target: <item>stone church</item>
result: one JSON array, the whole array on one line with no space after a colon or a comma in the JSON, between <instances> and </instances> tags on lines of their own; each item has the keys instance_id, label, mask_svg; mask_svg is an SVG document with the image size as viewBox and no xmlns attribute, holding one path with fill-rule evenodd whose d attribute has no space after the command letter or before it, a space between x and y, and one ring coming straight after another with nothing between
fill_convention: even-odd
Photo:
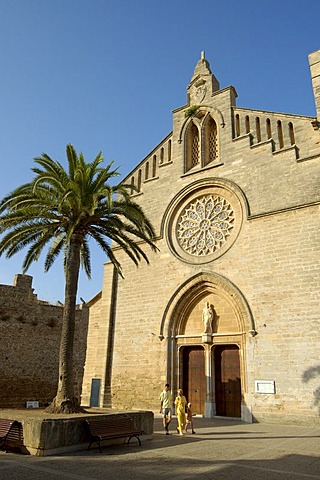
<instances>
[{"instance_id":1,"label":"stone church","mask_svg":"<svg viewBox=\"0 0 320 480\"><path fill-rule=\"evenodd\" d=\"M133 197L143 208L156 230L157 254L146 250L150 263L136 267L121 250L114 246L115 253L123 268L125 279L119 278L111 263L106 263L102 290L90 303L87 353L82 394L82 405L160 411L159 395L165 383L170 383L173 395L181 387L196 414L208 417L237 418L247 422L256 421L281 422L319 426L320 392L320 211L320 50L308 55L317 116L312 117L236 107L237 92L233 86L221 87L202 51L187 89L186 104L173 110L173 130L129 173L124 182L134 185Z\"/></svg>"}]
</instances>

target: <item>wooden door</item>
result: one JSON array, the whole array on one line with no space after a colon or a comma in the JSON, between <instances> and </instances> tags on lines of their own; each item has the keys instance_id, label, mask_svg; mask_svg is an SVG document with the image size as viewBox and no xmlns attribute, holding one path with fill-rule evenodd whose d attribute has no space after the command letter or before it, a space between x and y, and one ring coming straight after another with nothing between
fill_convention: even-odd
<instances>
[{"instance_id":1,"label":"wooden door","mask_svg":"<svg viewBox=\"0 0 320 480\"><path fill-rule=\"evenodd\" d=\"M186 347L183 352L183 389L188 401L192 403L193 412L199 414L205 414L206 385L204 355L204 351L202 347Z\"/></svg>"},{"instance_id":2,"label":"wooden door","mask_svg":"<svg viewBox=\"0 0 320 480\"><path fill-rule=\"evenodd\" d=\"M241 417L241 392L240 369L239 350L237 346L231 346L220 346L215 348L214 358L215 364L215 388L216 410L216 414L220 416L233 417Z\"/></svg>"}]
</instances>

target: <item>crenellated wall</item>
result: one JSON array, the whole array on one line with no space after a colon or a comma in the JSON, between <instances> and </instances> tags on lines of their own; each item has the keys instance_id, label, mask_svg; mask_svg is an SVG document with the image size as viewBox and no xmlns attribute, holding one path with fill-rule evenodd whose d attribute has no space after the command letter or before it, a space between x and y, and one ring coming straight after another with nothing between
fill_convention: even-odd
<instances>
[{"instance_id":1,"label":"crenellated wall","mask_svg":"<svg viewBox=\"0 0 320 480\"><path fill-rule=\"evenodd\" d=\"M58 382L58 363L61 325L63 308L59 305L54 305L38 300L32 286L32 276L17 274L12 285L0 285L0 408L19 407L24 407L27 401L39 401L41 406L50 403L56 394ZM88 315L88 307L82 306L77 309L74 354L74 378L76 394L80 398L82 384L84 360L85 362Z\"/></svg>"},{"instance_id":2,"label":"crenellated wall","mask_svg":"<svg viewBox=\"0 0 320 480\"><path fill-rule=\"evenodd\" d=\"M111 282L111 264L105 264L105 277L102 293L90 310L90 320L84 391L86 400L90 398L91 381L97 378L101 380L100 407L159 409L159 391L168 381L174 393L182 386L199 414L236 417L246 421L264 421L319 425L319 325L320 277L319 206L320 133L317 118L236 107L235 87L220 88L216 80L212 78L208 63L202 55L187 90L187 104L173 111L173 131L124 179L138 187L131 195L140 204L155 227L157 254L145 249L151 264L141 263L138 270L120 249L113 250L122 266L124 275L113 289ZM201 317L204 302L210 302L215 312L212 335L204 335ZM312 55L312 74L315 97L318 106L318 69L319 51ZM272 389L264 391L258 390L258 382L270 382ZM238 409L233 412L229 404L228 394ZM234 385L238 387L237 394L231 391ZM200 378L200 387L192 388ZM166 154L170 144L170 160Z\"/></svg>"}]
</instances>

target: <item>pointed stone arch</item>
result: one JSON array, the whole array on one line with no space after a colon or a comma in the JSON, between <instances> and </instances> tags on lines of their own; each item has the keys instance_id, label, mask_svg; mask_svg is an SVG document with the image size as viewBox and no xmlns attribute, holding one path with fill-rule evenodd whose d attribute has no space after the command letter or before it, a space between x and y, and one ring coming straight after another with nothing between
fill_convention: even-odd
<instances>
[{"instance_id":1,"label":"pointed stone arch","mask_svg":"<svg viewBox=\"0 0 320 480\"><path fill-rule=\"evenodd\" d=\"M220 274L203 272L195 275L179 286L170 299L164 312L160 326L160 332L159 337L161 340L165 338L173 338L182 333L185 326L184 323L188 313L195 302L202 299L209 293L219 293L219 295L228 299L232 306L236 315L238 324L239 332L243 333L247 333L253 336L256 335L255 324L249 305L242 293L230 280Z\"/></svg>"},{"instance_id":2,"label":"pointed stone arch","mask_svg":"<svg viewBox=\"0 0 320 480\"><path fill-rule=\"evenodd\" d=\"M199 122L194 118L188 125L186 131L185 154L185 162L184 173L190 170L194 167L200 164L201 159L200 150L200 144L201 146L200 139L201 131L199 127Z\"/></svg>"},{"instance_id":3,"label":"pointed stone arch","mask_svg":"<svg viewBox=\"0 0 320 480\"><path fill-rule=\"evenodd\" d=\"M201 136L202 134L202 143L201 141L202 149L202 156L201 154L202 166L204 167L217 161L219 157L219 139L217 123L213 117L209 112L205 117L203 121Z\"/></svg>"},{"instance_id":4,"label":"pointed stone arch","mask_svg":"<svg viewBox=\"0 0 320 480\"><path fill-rule=\"evenodd\" d=\"M206 105L202 105L195 110L193 115L185 119L180 129L178 140L181 144L185 136L186 130L192 121L197 119L200 127L200 123L209 113L218 125L219 124L223 129L225 125L225 121L222 113L219 109Z\"/></svg>"},{"instance_id":5,"label":"pointed stone arch","mask_svg":"<svg viewBox=\"0 0 320 480\"><path fill-rule=\"evenodd\" d=\"M204 412L206 417L211 418L215 411L215 404L213 386L212 356L216 347L223 345L233 345L239 348L240 356L240 371L242 391L246 392L246 348L248 336L256 336L254 320L248 303L239 288L223 275L216 273L201 272L193 276L178 287L171 297L164 312L161 323L159 339L165 342L167 359L166 363L167 371L166 375L174 389L185 383L186 378L191 378L185 370L184 353L202 347L204 352L206 386ZM206 303L208 299L214 310L213 333L208 335L204 331L204 324L202 316L204 300ZM219 331L219 323L221 319L221 328ZM230 318L232 323L228 323Z\"/></svg>"}]
</instances>

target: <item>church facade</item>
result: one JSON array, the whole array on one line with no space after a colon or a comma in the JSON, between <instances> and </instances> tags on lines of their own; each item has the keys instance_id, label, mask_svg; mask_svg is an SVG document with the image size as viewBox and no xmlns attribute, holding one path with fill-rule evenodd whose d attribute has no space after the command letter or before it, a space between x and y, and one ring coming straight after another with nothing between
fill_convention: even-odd
<instances>
[{"instance_id":1,"label":"church facade","mask_svg":"<svg viewBox=\"0 0 320 480\"><path fill-rule=\"evenodd\" d=\"M142 264L137 268L116 245L114 251L123 268L124 279L118 276L110 263L105 264L103 289L90 303L87 353L82 394L82 405L159 410L159 394L166 382L170 384L174 396L178 388L182 388L195 413L208 417L238 418L244 421L263 421L319 425L320 393L320 312L319 308L320 276L320 210L320 50L309 55L309 59L317 116L313 117L240 108L236 104L237 93L234 87L221 88L202 52L187 89L187 104L173 111L173 131L123 180L137 188L131 192L155 227L158 253L146 251L151 264Z\"/></svg>"}]
</instances>

